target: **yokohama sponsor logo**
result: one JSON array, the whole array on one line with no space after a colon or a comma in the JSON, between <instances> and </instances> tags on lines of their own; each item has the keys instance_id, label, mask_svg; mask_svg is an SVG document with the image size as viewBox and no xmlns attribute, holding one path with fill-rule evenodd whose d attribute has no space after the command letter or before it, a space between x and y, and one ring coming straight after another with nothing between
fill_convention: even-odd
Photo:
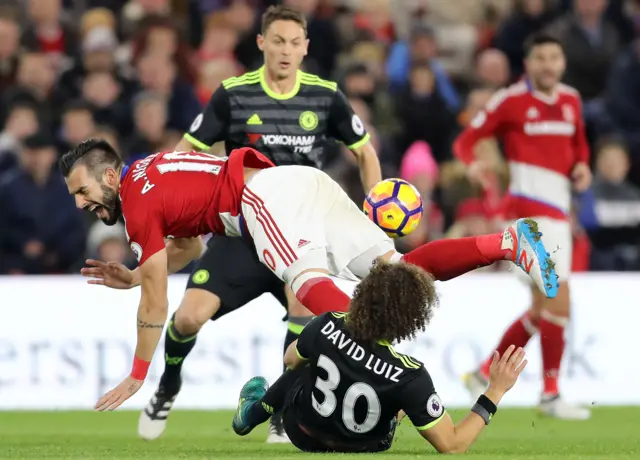
<instances>
[{"instance_id":1,"label":"yokohama sponsor logo","mask_svg":"<svg viewBox=\"0 0 640 460\"><path fill-rule=\"evenodd\" d=\"M305 136L283 135L263 135L262 138L264 145L273 145L296 146L308 146L312 145L315 141L315 136Z\"/></svg>"},{"instance_id":2,"label":"yokohama sponsor logo","mask_svg":"<svg viewBox=\"0 0 640 460\"><path fill-rule=\"evenodd\" d=\"M534 136L535 135L546 135L569 136L575 135L575 126L573 123L563 122L530 122L524 124L524 132L528 135Z\"/></svg>"}]
</instances>

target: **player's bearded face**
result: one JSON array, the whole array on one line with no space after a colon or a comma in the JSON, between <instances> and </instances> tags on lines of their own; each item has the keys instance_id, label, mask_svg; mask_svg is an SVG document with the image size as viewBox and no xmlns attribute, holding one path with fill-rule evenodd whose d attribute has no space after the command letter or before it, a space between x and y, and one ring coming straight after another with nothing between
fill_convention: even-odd
<instances>
[{"instance_id":1,"label":"player's bearded face","mask_svg":"<svg viewBox=\"0 0 640 460\"><path fill-rule=\"evenodd\" d=\"M101 202L96 210L96 214L101 221L107 225L111 226L116 224L122 213L121 206L118 195L114 189L105 184L101 184L101 188L103 196Z\"/></svg>"},{"instance_id":2,"label":"player's bearded face","mask_svg":"<svg viewBox=\"0 0 640 460\"><path fill-rule=\"evenodd\" d=\"M77 165L65 179L69 192L75 197L76 207L83 210L94 214L103 222L107 225L115 225L122 214L121 204L117 192L117 183L118 173L113 169L107 169L103 174L101 178L96 177L96 174L88 170L85 165Z\"/></svg>"},{"instance_id":3,"label":"player's bearded face","mask_svg":"<svg viewBox=\"0 0 640 460\"><path fill-rule=\"evenodd\" d=\"M565 70L566 63L562 49L557 44L544 44L536 47L532 50L526 61L526 67L527 73L534 86L538 89L544 91L551 91L559 82Z\"/></svg>"},{"instance_id":4,"label":"player's bearded face","mask_svg":"<svg viewBox=\"0 0 640 460\"><path fill-rule=\"evenodd\" d=\"M279 79L283 80L295 75L301 64L304 57L307 53L308 40L306 38L304 30L299 24L293 21L286 21L280 20L272 23L263 37L259 38L258 43L260 48L264 54L266 64L271 75Z\"/></svg>"}]
</instances>

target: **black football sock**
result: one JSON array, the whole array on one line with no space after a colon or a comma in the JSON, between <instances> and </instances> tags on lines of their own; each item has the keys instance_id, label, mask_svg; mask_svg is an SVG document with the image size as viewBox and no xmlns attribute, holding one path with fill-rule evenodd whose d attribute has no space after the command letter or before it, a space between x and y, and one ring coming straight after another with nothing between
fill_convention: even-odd
<instances>
[{"instance_id":1,"label":"black football sock","mask_svg":"<svg viewBox=\"0 0 640 460\"><path fill-rule=\"evenodd\" d=\"M256 426L266 421L276 413L279 413L284 406L288 394L299 375L301 368L294 370L286 370L270 387L263 397L252 405L245 415L245 423L251 426Z\"/></svg>"},{"instance_id":2,"label":"black football sock","mask_svg":"<svg viewBox=\"0 0 640 460\"><path fill-rule=\"evenodd\" d=\"M170 321L165 334L164 354L165 360L165 369L161 379L161 385L166 388L178 390L182 366L186 357L193 348L196 342L197 334L189 336L181 333L176 329L174 322L175 313Z\"/></svg>"}]
</instances>

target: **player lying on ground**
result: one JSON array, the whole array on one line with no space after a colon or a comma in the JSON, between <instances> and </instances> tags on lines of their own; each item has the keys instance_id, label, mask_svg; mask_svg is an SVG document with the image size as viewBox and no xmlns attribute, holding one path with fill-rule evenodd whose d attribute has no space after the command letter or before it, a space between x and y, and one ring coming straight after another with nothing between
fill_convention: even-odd
<instances>
[{"instance_id":1,"label":"player lying on ground","mask_svg":"<svg viewBox=\"0 0 640 460\"><path fill-rule=\"evenodd\" d=\"M393 349L391 344L415 337L417 332L425 330L437 305L437 295L432 278L420 268L403 262L393 264L379 262L355 289L348 313L326 313L311 322L286 352L285 361L289 369L269 388L265 378L255 377L242 387L238 407L231 426L238 435L246 435L256 426L268 420L274 412L282 410L285 430L293 444L301 450L309 452L379 452L390 448L395 432L397 416L401 411L408 416L423 437L442 453L465 452L492 418L502 397L515 383L526 364L523 348L510 347L501 357L495 352L491 368L491 380L489 388L477 401L466 418L456 426L446 412L427 370L422 363Z\"/></svg>"},{"instance_id":2,"label":"player lying on ground","mask_svg":"<svg viewBox=\"0 0 640 460\"><path fill-rule=\"evenodd\" d=\"M438 280L447 280L499 260L510 260L519 265L546 295L554 296L557 289L555 272L533 220L520 220L502 232L485 236L430 242L403 256L395 251L393 241L364 215L334 180L317 169L301 166L276 167L255 149L247 148L234 150L226 160L195 152L157 153L126 167L117 152L105 141L89 139L64 155L58 164L78 208L93 212L107 224L114 224L122 214L131 248L138 258L139 268L131 272L108 264L84 270L85 274L97 276L96 283L129 287L142 285L138 315L138 338L132 372L122 383L99 400L96 407L101 410L116 408L141 388L167 317L167 275L193 259L191 239L210 233L251 238L259 260L290 286L302 304L316 315L332 310L347 311L350 299L331 280L330 275L362 278L368 274L374 260L404 261L420 266ZM182 239L185 243L165 247L165 238Z\"/></svg>"}]
</instances>

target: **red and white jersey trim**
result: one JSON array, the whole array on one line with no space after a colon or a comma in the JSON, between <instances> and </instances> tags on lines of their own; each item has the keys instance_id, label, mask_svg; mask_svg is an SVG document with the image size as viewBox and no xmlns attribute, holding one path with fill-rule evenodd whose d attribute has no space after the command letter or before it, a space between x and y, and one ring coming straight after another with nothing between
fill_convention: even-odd
<instances>
[{"instance_id":1,"label":"red and white jersey trim","mask_svg":"<svg viewBox=\"0 0 640 460\"><path fill-rule=\"evenodd\" d=\"M510 195L520 197L538 202L559 210L566 214L569 214L571 203L571 181L564 175L549 169L525 163L515 162L509 162L510 174L510 184L509 191Z\"/></svg>"}]
</instances>

